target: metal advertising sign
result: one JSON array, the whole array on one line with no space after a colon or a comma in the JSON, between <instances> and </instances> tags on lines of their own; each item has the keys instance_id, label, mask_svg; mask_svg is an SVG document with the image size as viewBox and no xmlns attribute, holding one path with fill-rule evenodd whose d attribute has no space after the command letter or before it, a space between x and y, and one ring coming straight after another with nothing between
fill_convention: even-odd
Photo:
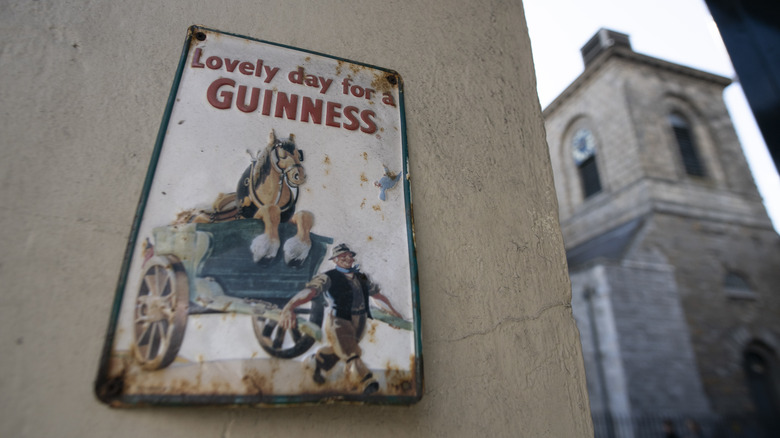
<instances>
[{"instance_id":1,"label":"metal advertising sign","mask_svg":"<svg viewBox=\"0 0 780 438\"><path fill-rule=\"evenodd\" d=\"M393 71L196 26L190 29L156 145L122 271L96 386L97 397L113 406L153 404L287 404L345 400L353 402L412 403L422 396L422 373L419 312L401 78Z\"/></svg>"}]
</instances>

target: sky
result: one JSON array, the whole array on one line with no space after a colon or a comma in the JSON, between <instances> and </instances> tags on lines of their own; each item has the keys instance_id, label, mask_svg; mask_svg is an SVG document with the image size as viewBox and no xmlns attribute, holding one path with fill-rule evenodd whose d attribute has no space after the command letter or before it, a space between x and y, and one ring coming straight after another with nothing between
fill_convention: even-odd
<instances>
[{"instance_id":1,"label":"sky","mask_svg":"<svg viewBox=\"0 0 780 438\"><path fill-rule=\"evenodd\" d=\"M583 72L583 64L579 49L602 27L629 34L633 51L731 78L736 81L724 91L724 98L755 180L776 231L780 226L780 179L739 84L716 26L703 0L656 0L651 2L635 0L523 0L530 36L537 79L539 99L543 109Z\"/></svg>"}]
</instances>

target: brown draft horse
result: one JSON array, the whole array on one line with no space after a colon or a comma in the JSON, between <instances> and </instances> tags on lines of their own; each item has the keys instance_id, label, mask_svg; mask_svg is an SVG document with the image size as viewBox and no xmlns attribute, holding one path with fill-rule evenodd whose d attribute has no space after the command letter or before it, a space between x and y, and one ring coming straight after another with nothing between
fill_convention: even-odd
<instances>
[{"instance_id":1,"label":"brown draft horse","mask_svg":"<svg viewBox=\"0 0 780 438\"><path fill-rule=\"evenodd\" d=\"M306 211L295 212L299 186L305 183L306 178L302 164L303 154L295 144L294 134L290 134L289 138L277 138L272 129L267 147L254 155L248 151L253 161L240 178L236 192L219 195L210 210L188 210L180 213L174 223L212 223L251 218L263 220L265 227L264 233L256 237L252 242L250 247L255 262L276 258L280 243L278 227L280 223L289 221L297 226L297 234L286 241L283 249L285 262L289 265L300 265L306 258L311 247L310 231L314 223L313 213Z\"/></svg>"}]
</instances>

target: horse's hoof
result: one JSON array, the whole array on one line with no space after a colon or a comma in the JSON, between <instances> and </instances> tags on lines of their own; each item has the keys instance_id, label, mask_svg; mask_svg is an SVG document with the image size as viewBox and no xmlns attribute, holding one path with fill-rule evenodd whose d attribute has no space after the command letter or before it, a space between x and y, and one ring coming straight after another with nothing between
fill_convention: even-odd
<instances>
[{"instance_id":1,"label":"horse's hoof","mask_svg":"<svg viewBox=\"0 0 780 438\"><path fill-rule=\"evenodd\" d=\"M291 267L299 267L305 262L311 248L311 243L303 242L295 236L294 236L285 242L284 249L284 258L287 265Z\"/></svg>"},{"instance_id":2,"label":"horse's hoof","mask_svg":"<svg viewBox=\"0 0 780 438\"><path fill-rule=\"evenodd\" d=\"M254 238L250 246L250 249L253 255L253 261L257 263L258 262L269 261L275 258L280 246L280 241L277 239L270 239L265 233Z\"/></svg>"},{"instance_id":3,"label":"horse's hoof","mask_svg":"<svg viewBox=\"0 0 780 438\"><path fill-rule=\"evenodd\" d=\"M301 267L305 261L305 260L298 259L294 259L287 263L287 266L290 268L294 268L296 269Z\"/></svg>"}]
</instances>

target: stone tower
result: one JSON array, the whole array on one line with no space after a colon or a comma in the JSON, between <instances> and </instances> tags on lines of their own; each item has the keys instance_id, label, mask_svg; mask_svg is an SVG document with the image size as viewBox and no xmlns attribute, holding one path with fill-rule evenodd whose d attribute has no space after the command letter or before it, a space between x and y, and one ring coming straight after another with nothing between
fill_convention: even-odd
<instances>
[{"instance_id":1,"label":"stone tower","mask_svg":"<svg viewBox=\"0 0 780 438\"><path fill-rule=\"evenodd\" d=\"M754 418L778 412L780 332L780 242L766 213L721 96L730 79L636 53L627 35L602 28L582 48L585 71L543 111L572 285L572 304L581 334L592 413L598 430L600 419L629 421L634 431L615 432L638 434L638 418L698 419L712 426L738 415Z\"/></svg>"}]
</instances>

